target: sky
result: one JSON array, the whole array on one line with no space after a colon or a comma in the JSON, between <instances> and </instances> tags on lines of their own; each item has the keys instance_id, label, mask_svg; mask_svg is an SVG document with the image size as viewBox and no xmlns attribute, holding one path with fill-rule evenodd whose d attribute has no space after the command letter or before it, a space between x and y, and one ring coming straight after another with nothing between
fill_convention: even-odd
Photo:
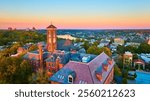
<instances>
[{"instance_id":1,"label":"sky","mask_svg":"<svg viewBox=\"0 0 150 101\"><path fill-rule=\"evenodd\" d=\"M19 29L30 28L34 27L38 29L42 29L45 28L52 23L54 25L59 29L135 29L133 28L140 29L146 29L150 28L150 0L0 0L0 29L5 29L9 27L17 28Z\"/></svg>"}]
</instances>

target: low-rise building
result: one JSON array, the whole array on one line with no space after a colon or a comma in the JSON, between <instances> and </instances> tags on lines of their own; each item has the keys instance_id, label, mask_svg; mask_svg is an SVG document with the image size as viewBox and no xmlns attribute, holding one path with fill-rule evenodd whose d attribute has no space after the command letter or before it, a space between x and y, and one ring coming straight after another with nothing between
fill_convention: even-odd
<instances>
[{"instance_id":1,"label":"low-rise building","mask_svg":"<svg viewBox=\"0 0 150 101\"><path fill-rule=\"evenodd\" d=\"M145 54L143 53L139 55L142 60L146 63L150 63L150 54Z\"/></svg>"},{"instance_id":2,"label":"low-rise building","mask_svg":"<svg viewBox=\"0 0 150 101\"><path fill-rule=\"evenodd\" d=\"M123 46L131 46L136 47L140 46L140 43L134 42L128 42Z\"/></svg>"},{"instance_id":3,"label":"low-rise building","mask_svg":"<svg viewBox=\"0 0 150 101\"><path fill-rule=\"evenodd\" d=\"M111 41L107 39L103 39L99 42L101 43L97 46L100 48L101 47L108 46L110 42Z\"/></svg>"},{"instance_id":4,"label":"low-rise building","mask_svg":"<svg viewBox=\"0 0 150 101\"><path fill-rule=\"evenodd\" d=\"M124 45L124 39L120 38L114 38L114 43L120 45Z\"/></svg>"},{"instance_id":5,"label":"low-rise building","mask_svg":"<svg viewBox=\"0 0 150 101\"><path fill-rule=\"evenodd\" d=\"M132 53L127 51L127 52L124 53L123 58L123 67L128 67L128 68L132 67L133 54Z\"/></svg>"}]
</instances>

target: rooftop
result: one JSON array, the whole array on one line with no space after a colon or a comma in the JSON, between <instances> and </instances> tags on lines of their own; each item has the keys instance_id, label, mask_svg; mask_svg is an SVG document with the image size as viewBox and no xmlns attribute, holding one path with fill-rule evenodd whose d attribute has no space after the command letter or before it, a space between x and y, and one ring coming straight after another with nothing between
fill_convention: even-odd
<instances>
[{"instance_id":1,"label":"rooftop","mask_svg":"<svg viewBox=\"0 0 150 101\"><path fill-rule=\"evenodd\" d=\"M61 69L57 72L50 78L49 79L49 80L65 84L68 84L68 82L61 82L63 81L55 78L58 77L58 74L65 75L64 71L65 73L66 71L64 70L68 69L75 72L76 76L73 83L76 84L80 84L82 80L82 84L84 81L84 83L93 84L100 84L104 83L108 75L112 69L114 64L114 62L112 59L112 63L113 64L109 65L108 71L105 71L103 67L103 63L104 65L108 59L111 59L104 53L102 53L95 58L89 62L87 63L72 61L68 61L70 62L66 64L63 68L64 69ZM96 77L95 75L97 74L94 72L101 72L102 74L102 81L99 81ZM64 78L67 79L68 79L68 77Z\"/></svg>"},{"instance_id":2,"label":"rooftop","mask_svg":"<svg viewBox=\"0 0 150 101\"><path fill-rule=\"evenodd\" d=\"M57 28L55 26L51 24L52 25L50 25L46 28Z\"/></svg>"},{"instance_id":3,"label":"rooftop","mask_svg":"<svg viewBox=\"0 0 150 101\"><path fill-rule=\"evenodd\" d=\"M68 68L62 68L60 72L56 72L56 74L54 74L58 76L53 76L52 78L49 78L49 80L52 80L56 82L56 81L60 81L60 83L65 84L69 83L68 82L68 76L71 75L75 78L76 74L75 76L75 72Z\"/></svg>"}]
</instances>

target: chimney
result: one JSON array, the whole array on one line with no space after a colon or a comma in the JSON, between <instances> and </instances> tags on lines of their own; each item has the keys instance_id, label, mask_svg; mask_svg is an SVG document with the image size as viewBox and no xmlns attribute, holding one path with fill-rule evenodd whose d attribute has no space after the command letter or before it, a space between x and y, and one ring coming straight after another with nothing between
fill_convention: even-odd
<instances>
[{"instance_id":1,"label":"chimney","mask_svg":"<svg viewBox=\"0 0 150 101\"><path fill-rule=\"evenodd\" d=\"M40 64L40 69L43 69L43 53L42 44L39 44L38 46L39 50L39 54Z\"/></svg>"},{"instance_id":2,"label":"chimney","mask_svg":"<svg viewBox=\"0 0 150 101\"><path fill-rule=\"evenodd\" d=\"M109 65L112 65L113 61L112 59L107 59Z\"/></svg>"},{"instance_id":3,"label":"chimney","mask_svg":"<svg viewBox=\"0 0 150 101\"><path fill-rule=\"evenodd\" d=\"M60 58L61 57L57 57L56 62L56 71L58 71L59 70Z\"/></svg>"}]
</instances>

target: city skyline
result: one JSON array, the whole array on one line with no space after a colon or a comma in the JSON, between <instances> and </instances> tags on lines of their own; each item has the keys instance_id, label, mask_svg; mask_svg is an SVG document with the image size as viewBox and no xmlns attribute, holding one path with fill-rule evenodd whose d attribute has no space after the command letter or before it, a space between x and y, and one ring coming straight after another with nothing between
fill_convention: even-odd
<instances>
[{"instance_id":1,"label":"city skyline","mask_svg":"<svg viewBox=\"0 0 150 101\"><path fill-rule=\"evenodd\" d=\"M150 27L150 1L148 0L94 0L42 0L11 0L2 0L0 6L0 29L6 29L9 27L18 28L20 29L36 27L36 28L41 29L45 28L48 24L52 22L54 25L58 26L59 29L149 29Z\"/></svg>"}]
</instances>

